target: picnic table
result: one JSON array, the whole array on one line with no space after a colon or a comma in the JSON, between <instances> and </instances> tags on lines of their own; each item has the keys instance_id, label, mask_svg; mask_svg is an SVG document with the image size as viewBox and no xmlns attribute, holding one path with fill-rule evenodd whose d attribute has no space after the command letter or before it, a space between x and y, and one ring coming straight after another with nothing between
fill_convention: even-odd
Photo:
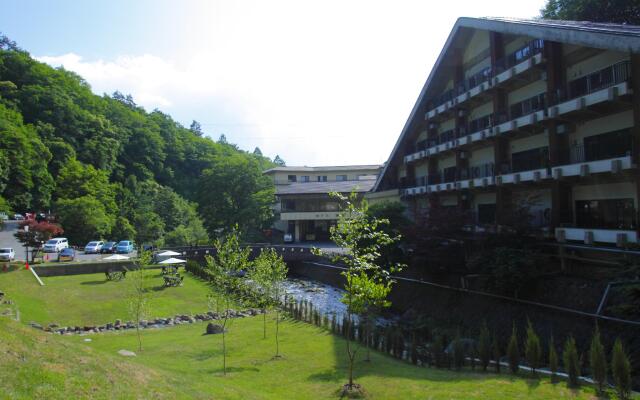
<instances>
[{"instance_id":1,"label":"picnic table","mask_svg":"<svg viewBox=\"0 0 640 400\"><path fill-rule=\"evenodd\" d=\"M111 281L120 281L126 277L126 270L117 270L109 269L105 271L106 280Z\"/></svg>"},{"instance_id":2,"label":"picnic table","mask_svg":"<svg viewBox=\"0 0 640 400\"><path fill-rule=\"evenodd\" d=\"M179 275L180 274L168 274L163 276L165 288L166 287L173 287L182 286L183 281L184 277Z\"/></svg>"}]
</instances>

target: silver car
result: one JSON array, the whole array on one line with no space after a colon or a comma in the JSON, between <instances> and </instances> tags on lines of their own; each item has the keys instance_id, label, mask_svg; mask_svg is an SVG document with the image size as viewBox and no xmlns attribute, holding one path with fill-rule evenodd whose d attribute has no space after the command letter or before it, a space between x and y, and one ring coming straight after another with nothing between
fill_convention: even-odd
<instances>
[{"instance_id":1,"label":"silver car","mask_svg":"<svg viewBox=\"0 0 640 400\"><path fill-rule=\"evenodd\" d=\"M94 254L100 253L105 242L101 241L90 241L84 248L84 253L87 254L96 253Z\"/></svg>"}]
</instances>

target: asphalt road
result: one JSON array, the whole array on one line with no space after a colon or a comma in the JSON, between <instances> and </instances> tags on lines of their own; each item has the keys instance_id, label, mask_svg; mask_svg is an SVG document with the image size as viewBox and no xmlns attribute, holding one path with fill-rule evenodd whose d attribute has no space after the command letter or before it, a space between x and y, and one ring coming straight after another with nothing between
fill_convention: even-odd
<instances>
[{"instance_id":1,"label":"asphalt road","mask_svg":"<svg viewBox=\"0 0 640 400\"><path fill-rule=\"evenodd\" d=\"M8 220L10 221L5 221L4 225L0 233L0 248L4 248L6 247L13 248L16 254L16 260L23 261L25 260L25 247L13 236L18 227L19 221ZM108 254L85 254L80 250L76 252L76 261L84 261L103 258L109 256ZM49 261L57 261L57 253L45 253L45 257L49 259ZM126 256L135 257L136 253L134 252Z\"/></svg>"}]
</instances>

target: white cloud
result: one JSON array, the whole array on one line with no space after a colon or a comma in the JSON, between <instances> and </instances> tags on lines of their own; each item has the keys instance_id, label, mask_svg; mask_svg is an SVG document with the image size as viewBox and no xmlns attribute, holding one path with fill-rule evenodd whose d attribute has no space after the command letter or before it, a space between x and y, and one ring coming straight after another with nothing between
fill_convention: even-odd
<instances>
[{"instance_id":1,"label":"white cloud","mask_svg":"<svg viewBox=\"0 0 640 400\"><path fill-rule=\"evenodd\" d=\"M149 109L159 107L187 126L193 118L200 121L207 133L215 137L224 132L230 140L249 150L258 145L268 155L280 154L289 164L321 165L383 162L391 151L425 79L459 13L474 16L494 15L531 16L536 14L541 2L459 1L448 7L424 1L387 2L326 0L321 2L275 1L198 3L187 23L174 27L182 33L183 45L170 51L164 57L148 54L119 56L109 60L88 60L74 53L38 59L53 65L62 65L84 77L98 94L116 91L133 94L135 100Z\"/></svg>"}]
</instances>

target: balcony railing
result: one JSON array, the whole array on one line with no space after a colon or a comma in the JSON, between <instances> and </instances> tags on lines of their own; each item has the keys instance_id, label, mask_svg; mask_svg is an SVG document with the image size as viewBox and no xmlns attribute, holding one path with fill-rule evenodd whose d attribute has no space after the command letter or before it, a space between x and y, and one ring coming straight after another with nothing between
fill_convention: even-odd
<instances>
[{"instance_id":1,"label":"balcony railing","mask_svg":"<svg viewBox=\"0 0 640 400\"><path fill-rule=\"evenodd\" d=\"M528 43L524 46L518 49L504 58L497 60L496 64L497 74L520 63L527 59L532 57L537 54L542 52L544 49L544 39L535 39Z\"/></svg>"},{"instance_id":2,"label":"balcony railing","mask_svg":"<svg viewBox=\"0 0 640 400\"><path fill-rule=\"evenodd\" d=\"M609 143L603 143L595 142L587 144L575 145L571 146L569 150L569 160L565 156L561 161L572 164L610 159L615 158L629 156L633 154L634 144L631 137L626 137L619 142Z\"/></svg>"},{"instance_id":3,"label":"balcony railing","mask_svg":"<svg viewBox=\"0 0 640 400\"><path fill-rule=\"evenodd\" d=\"M446 143L455 139L456 135L455 130L451 129L440 134L438 138L438 143L441 144Z\"/></svg>"},{"instance_id":4,"label":"balcony railing","mask_svg":"<svg viewBox=\"0 0 640 400\"><path fill-rule=\"evenodd\" d=\"M546 105L545 97L545 93L541 93L520 102L514 104L510 106L510 116L507 120L519 118L520 117L544 109Z\"/></svg>"},{"instance_id":5,"label":"balcony railing","mask_svg":"<svg viewBox=\"0 0 640 400\"><path fill-rule=\"evenodd\" d=\"M553 105L589 94L599 90L625 82L630 79L630 62L625 60L571 81L568 83L566 89L559 90L549 102Z\"/></svg>"},{"instance_id":6,"label":"balcony railing","mask_svg":"<svg viewBox=\"0 0 640 400\"><path fill-rule=\"evenodd\" d=\"M466 179L474 179L494 177L495 173L495 164L491 162L492 163L487 163L482 165L470 167L468 169L468 174L467 172L468 178Z\"/></svg>"},{"instance_id":7,"label":"balcony railing","mask_svg":"<svg viewBox=\"0 0 640 400\"><path fill-rule=\"evenodd\" d=\"M451 100L456 96L472 89L507 69L512 67L530 58L543 51L545 42L541 39L535 39L506 57L497 61L495 66L486 68L469 77L455 87L446 91L432 100L430 108L435 108Z\"/></svg>"}]
</instances>

